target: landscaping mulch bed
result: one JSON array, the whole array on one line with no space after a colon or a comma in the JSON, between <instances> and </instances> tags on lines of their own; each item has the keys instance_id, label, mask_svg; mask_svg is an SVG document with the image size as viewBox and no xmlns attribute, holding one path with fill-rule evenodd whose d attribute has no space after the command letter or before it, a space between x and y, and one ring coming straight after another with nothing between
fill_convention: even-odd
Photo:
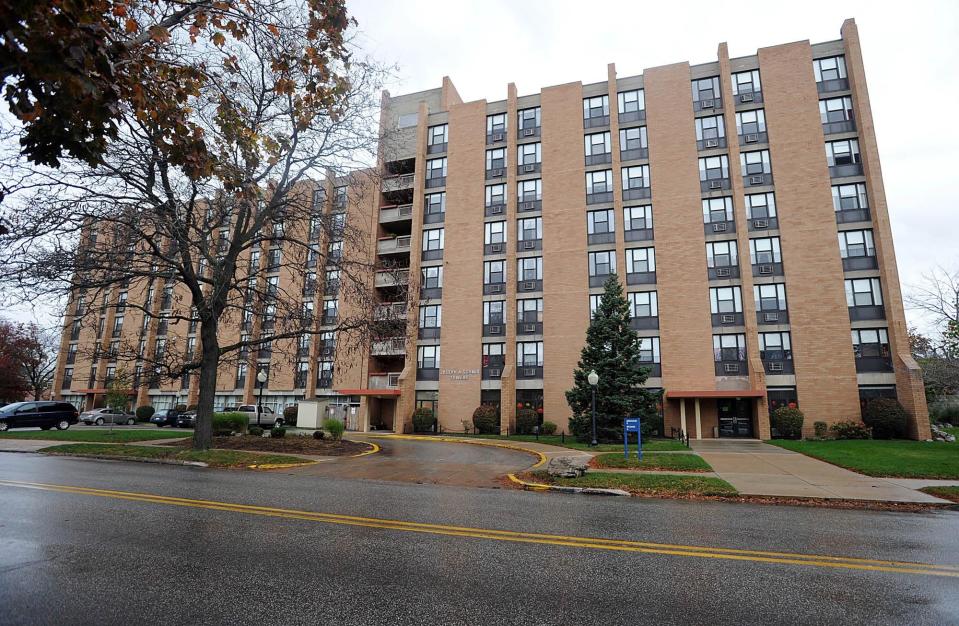
<instances>
[{"instance_id":1,"label":"landscaping mulch bed","mask_svg":"<svg viewBox=\"0 0 959 626\"><path fill-rule=\"evenodd\" d=\"M335 441L328 439L319 440L309 436L288 436L281 438L267 438L259 436L245 435L241 436L219 436L213 438L213 449L223 449L289 453L322 456L345 456L367 452L373 448L370 444L345 440ZM190 438L165 445L186 446L193 445Z\"/></svg>"}]
</instances>

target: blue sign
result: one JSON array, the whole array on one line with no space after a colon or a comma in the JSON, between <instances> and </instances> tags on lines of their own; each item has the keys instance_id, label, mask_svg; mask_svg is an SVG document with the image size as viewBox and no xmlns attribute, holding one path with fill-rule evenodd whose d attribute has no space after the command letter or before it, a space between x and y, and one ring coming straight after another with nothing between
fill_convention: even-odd
<instances>
[{"instance_id":1,"label":"blue sign","mask_svg":"<svg viewBox=\"0 0 959 626\"><path fill-rule=\"evenodd\" d=\"M628 459L629 455L628 448L628 440L630 432L635 432L637 436L637 459L642 460L641 424L640 418L624 418L623 430L624 434L624 458Z\"/></svg>"}]
</instances>

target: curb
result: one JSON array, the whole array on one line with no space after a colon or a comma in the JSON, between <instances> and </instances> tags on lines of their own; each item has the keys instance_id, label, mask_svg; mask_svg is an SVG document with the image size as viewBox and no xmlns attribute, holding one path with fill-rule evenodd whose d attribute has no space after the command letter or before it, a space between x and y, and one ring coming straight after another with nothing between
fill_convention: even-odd
<instances>
[{"instance_id":1,"label":"curb","mask_svg":"<svg viewBox=\"0 0 959 626\"><path fill-rule=\"evenodd\" d=\"M429 441L451 443L458 443L499 448L524 452L532 455L538 457L538 461L528 469L533 469L544 465L548 458L541 452L527 448L511 445L506 445L496 440L492 441L470 440L454 437L406 435L394 434L392 435L366 435L371 438L398 439L420 441Z\"/></svg>"},{"instance_id":2,"label":"curb","mask_svg":"<svg viewBox=\"0 0 959 626\"><path fill-rule=\"evenodd\" d=\"M357 458L377 453L381 451L381 447L377 444L372 442L357 441L353 440L346 440L356 443L364 443L368 445L372 446L372 449L364 452L348 456L347 458Z\"/></svg>"},{"instance_id":3,"label":"curb","mask_svg":"<svg viewBox=\"0 0 959 626\"><path fill-rule=\"evenodd\" d=\"M552 485L541 483L536 483L524 481L520 479L513 474L508 474L508 478L513 482L522 486L524 490L535 491L555 491L563 493L590 495L617 496L630 496L631 494L623 490L615 489L563 486Z\"/></svg>"},{"instance_id":4,"label":"curb","mask_svg":"<svg viewBox=\"0 0 959 626\"><path fill-rule=\"evenodd\" d=\"M287 469L312 465L318 463L318 461L311 461L313 460L300 463L276 464L255 464L246 466L247 469L262 470Z\"/></svg>"},{"instance_id":5,"label":"curb","mask_svg":"<svg viewBox=\"0 0 959 626\"><path fill-rule=\"evenodd\" d=\"M182 461L162 459L158 459L142 458L126 456L97 454L73 454L54 452L44 452L43 454L50 456L59 456L77 458L83 458L105 460L130 461L144 463L161 464L182 466L209 467L207 463L195 461Z\"/></svg>"}]
</instances>

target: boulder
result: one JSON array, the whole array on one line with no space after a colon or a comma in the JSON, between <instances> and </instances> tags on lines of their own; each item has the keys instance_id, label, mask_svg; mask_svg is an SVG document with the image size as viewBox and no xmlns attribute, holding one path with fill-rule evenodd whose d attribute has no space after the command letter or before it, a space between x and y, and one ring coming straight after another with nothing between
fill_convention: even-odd
<instances>
[{"instance_id":1,"label":"boulder","mask_svg":"<svg viewBox=\"0 0 959 626\"><path fill-rule=\"evenodd\" d=\"M547 473L551 476L567 478L575 478L584 475L588 468L589 457L583 456L581 457L555 457L550 460L547 466Z\"/></svg>"},{"instance_id":2,"label":"boulder","mask_svg":"<svg viewBox=\"0 0 959 626\"><path fill-rule=\"evenodd\" d=\"M955 443L956 439L955 436L950 434L937 424L931 424L931 428L932 436L933 440Z\"/></svg>"}]
</instances>

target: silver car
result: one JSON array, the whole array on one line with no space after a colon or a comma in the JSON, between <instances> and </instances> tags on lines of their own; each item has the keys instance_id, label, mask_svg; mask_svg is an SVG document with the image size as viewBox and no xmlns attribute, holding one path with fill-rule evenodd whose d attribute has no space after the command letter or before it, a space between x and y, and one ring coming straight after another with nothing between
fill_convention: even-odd
<instances>
[{"instance_id":1,"label":"silver car","mask_svg":"<svg viewBox=\"0 0 959 626\"><path fill-rule=\"evenodd\" d=\"M106 408L100 408L81 413L79 417L80 421L87 425L95 425L99 426L107 423L133 425L136 423L135 416L118 409Z\"/></svg>"}]
</instances>

